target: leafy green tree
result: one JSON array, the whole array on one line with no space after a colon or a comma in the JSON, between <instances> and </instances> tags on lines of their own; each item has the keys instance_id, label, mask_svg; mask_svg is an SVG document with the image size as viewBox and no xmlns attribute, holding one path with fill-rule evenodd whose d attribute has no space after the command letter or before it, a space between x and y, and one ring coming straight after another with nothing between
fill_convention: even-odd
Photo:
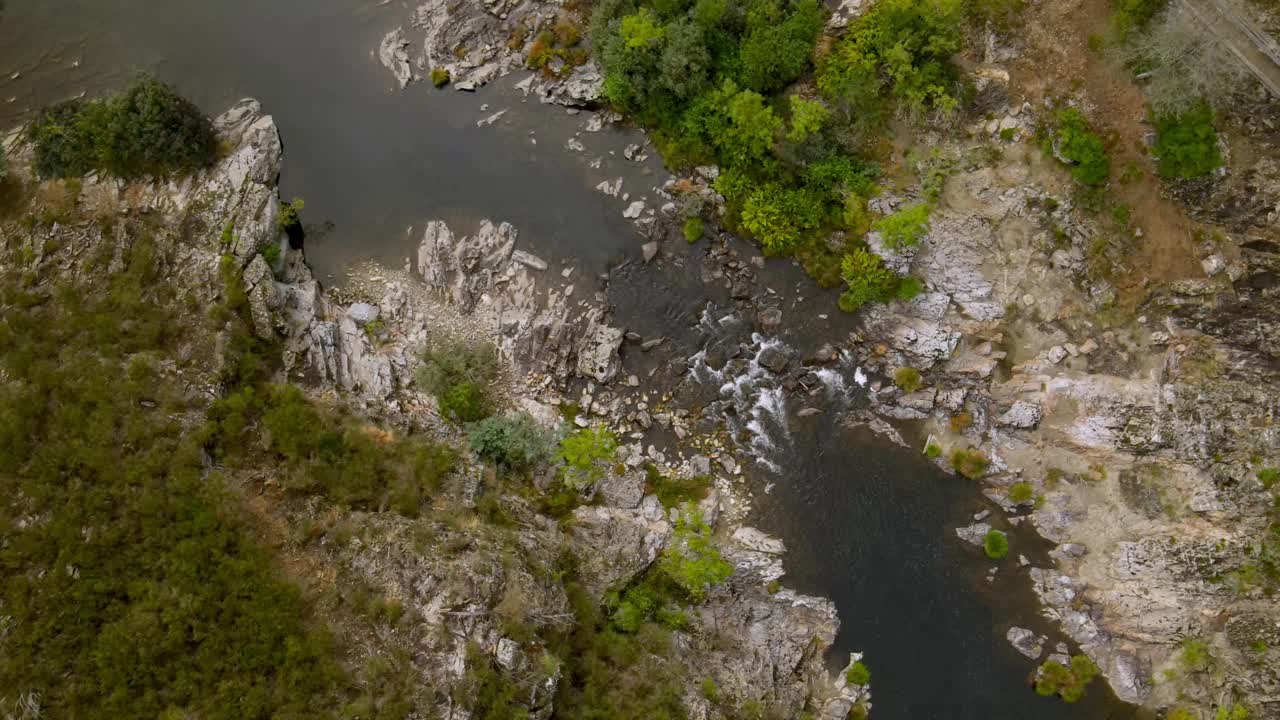
<instances>
[{"instance_id":1,"label":"leafy green tree","mask_svg":"<svg viewBox=\"0 0 1280 720\"><path fill-rule=\"evenodd\" d=\"M581 489L600 479L604 471L601 465L613 458L617 448L617 439L607 428L584 428L565 437L561 442L557 457L564 465L562 476L565 483L572 488Z\"/></svg>"},{"instance_id":2,"label":"leafy green tree","mask_svg":"<svg viewBox=\"0 0 1280 720\"><path fill-rule=\"evenodd\" d=\"M762 95L750 90L738 90L732 81L726 81L721 91L725 97L725 114L729 120L717 142L722 159L732 165L749 165L760 162L768 153L776 136L782 128L782 121L774 115L773 110L766 104Z\"/></svg>"},{"instance_id":3,"label":"leafy green tree","mask_svg":"<svg viewBox=\"0 0 1280 720\"><path fill-rule=\"evenodd\" d=\"M723 559L713 543L711 530L696 507L690 504L681 510L670 544L659 562L659 569L684 590L693 601L700 602L709 590L728 579L733 571L732 565Z\"/></svg>"},{"instance_id":4,"label":"leafy green tree","mask_svg":"<svg viewBox=\"0 0 1280 720\"><path fill-rule=\"evenodd\" d=\"M813 100L797 95L791 95L789 99L791 111L790 127L787 133L787 139L793 142L803 142L811 136L819 131L830 118L830 112L820 100Z\"/></svg>"},{"instance_id":5,"label":"leafy green tree","mask_svg":"<svg viewBox=\"0 0 1280 720\"><path fill-rule=\"evenodd\" d=\"M864 249L856 249L850 253L845 255L841 263L841 276L847 287L839 300L840 308L846 312L854 312L868 303L882 301L891 296L898 283L898 277L884 265L880 257Z\"/></svg>"},{"instance_id":6,"label":"leafy green tree","mask_svg":"<svg viewBox=\"0 0 1280 720\"><path fill-rule=\"evenodd\" d=\"M1195 108L1180 114L1158 114L1153 117L1157 135L1154 151L1158 159L1158 171L1162 177L1173 179L1188 179L1205 176L1217 169L1222 163L1217 134L1214 128L1214 113L1207 104L1202 103Z\"/></svg>"},{"instance_id":7,"label":"leafy green tree","mask_svg":"<svg viewBox=\"0 0 1280 720\"><path fill-rule=\"evenodd\" d=\"M873 223L873 229L881 233L881 237L885 245L890 248L898 248L916 245L929 230L932 207L926 203L918 203L899 210Z\"/></svg>"},{"instance_id":8,"label":"leafy green tree","mask_svg":"<svg viewBox=\"0 0 1280 720\"><path fill-rule=\"evenodd\" d=\"M828 97L857 102L877 97L885 90L898 101L905 112L916 116L932 111L951 115L959 105L956 93L957 75L949 59L962 48L963 6L959 0L881 0L850 26L846 35L820 66L817 79L819 87Z\"/></svg>"},{"instance_id":9,"label":"leafy green tree","mask_svg":"<svg viewBox=\"0 0 1280 720\"><path fill-rule=\"evenodd\" d=\"M797 0L789 9L785 3L763 2L750 2L747 17L747 31L740 43L737 77L744 87L759 92L770 92L786 86L796 79L807 69L816 39L822 28L824 19L816 0Z\"/></svg>"},{"instance_id":10,"label":"leafy green tree","mask_svg":"<svg viewBox=\"0 0 1280 720\"><path fill-rule=\"evenodd\" d=\"M642 8L637 12L623 17L620 24L619 33L628 49L651 48L658 46L665 35L665 30L654 13L647 8Z\"/></svg>"},{"instance_id":11,"label":"leafy green tree","mask_svg":"<svg viewBox=\"0 0 1280 720\"><path fill-rule=\"evenodd\" d=\"M821 206L807 193L802 190L787 189L780 185L770 183L751 193L746 199L741 213L742 225L761 243L767 254L782 255L788 254L805 235L819 226L821 219Z\"/></svg>"},{"instance_id":12,"label":"leafy green tree","mask_svg":"<svg viewBox=\"0 0 1280 720\"><path fill-rule=\"evenodd\" d=\"M692 99L709 85L708 75L711 67L711 60L701 26L688 19L672 23L666 30L666 41L658 61L658 83L680 100Z\"/></svg>"}]
</instances>

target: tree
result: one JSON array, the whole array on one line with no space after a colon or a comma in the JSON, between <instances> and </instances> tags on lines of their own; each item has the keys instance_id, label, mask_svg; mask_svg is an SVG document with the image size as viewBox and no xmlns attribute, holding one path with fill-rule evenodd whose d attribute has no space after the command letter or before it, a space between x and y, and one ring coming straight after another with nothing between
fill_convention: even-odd
<instances>
[{"instance_id":1,"label":"tree","mask_svg":"<svg viewBox=\"0 0 1280 720\"><path fill-rule=\"evenodd\" d=\"M667 27L665 45L658 60L658 83L677 98L684 100L693 98L707 87L711 60L701 27L686 18Z\"/></svg>"},{"instance_id":2,"label":"tree","mask_svg":"<svg viewBox=\"0 0 1280 720\"><path fill-rule=\"evenodd\" d=\"M750 3L747 19L748 30L740 43L738 80L746 87L757 92L769 92L786 86L802 74L807 67L817 36L823 25L823 17L816 0L797 0L792 13L786 16L782 3L758 2Z\"/></svg>"},{"instance_id":3,"label":"tree","mask_svg":"<svg viewBox=\"0 0 1280 720\"><path fill-rule=\"evenodd\" d=\"M830 112L820 100L811 100L798 95L790 95L789 99L791 110L791 125L786 136L788 140L798 143L803 142L812 135L818 132L830 117Z\"/></svg>"},{"instance_id":4,"label":"tree","mask_svg":"<svg viewBox=\"0 0 1280 720\"><path fill-rule=\"evenodd\" d=\"M857 249L843 257L841 264L841 277L848 287L839 299L840 308L846 312L854 312L866 304L872 302L881 301L891 296L898 282L897 276L884 265L880 257L864 249Z\"/></svg>"},{"instance_id":5,"label":"tree","mask_svg":"<svg viewBox=\"0 0 1280 720\"><path fill-rule=\"evenodd\" d=\"M781 129L782 122L765 103L762 95L750 90L739 90L731 81L727 81L721 91L726 97L725 114L730 121L718 141L721 157L731 165L749 165L759 162L768 154L775 137Z\"/></svg>"},{"instance_id":6,"label":"tree","mask_svg":"<svg viewBox=\"0 0 1280 720\"><path fill-rule=\"evenodd\" d=\"M564 465L562 476L567 486L576 489L581 489L598 480L604 474L600 464L613 458L617 448L617 441L613 433L604 428L584 428L565 437L561 442L557 457Z\"/></svg>"},{"instance_id":7,"label":"tree","mask_svg":"<svg viewBox=\"0 0 1280 720\"><path fill-rule=\"evenodd\" d=\"M1081 184L1091 186L1104 184L1109 178L1110 166L1105 147L1101 138L1090 129L1087 121L1077 108L1071 107L1060 111L1055 115L1056 125L1051 134L1052 150L1057 157L1067 164L1074 179Z\"/></svg>"},{"instance_id":8,"label":"tree","mask_svg":"<svg viewBox=\"0 0 1280 720\"><path fill-rule=\"evenodd\" d=\"M671 541L659 564L661 571L684 590L689 597L696 602L701 602L709 589L728 579L733 571L732 565L725 561L713 544L711 531L696 506L689 504L681 509Z\"/></svg>"},{"instance_id":9,"label":"tree","mask_svg":"<svg viewBox=\"0 0 1280 720\"><path fill-rule=\"evenodd\" d=\"M801 190L787 189L778 184L770 183L754 191L747 197L742 210L742 224L761 244L767 253L773 255L784 255L790 253L803 236L820 226L822 206L809 194Z\"/></svg>"},{"instance_id":10,"label":"tree","mask_svg":"<svg viewBox=\"0 0 1280 720\"><path fill-rule=\"evenodd\" d=\"M1214 113L1207 103L1202 102L1199 106L1179 114L1166 113L1154 115L1153 119L1157 135L1154 151L1158 159L1158 172L1163 177L1173 179L1190 179L1207 175L1222 165L1222 159L1218 144L1218 137L1214 127Z\"/></svg>"}]
</instances>

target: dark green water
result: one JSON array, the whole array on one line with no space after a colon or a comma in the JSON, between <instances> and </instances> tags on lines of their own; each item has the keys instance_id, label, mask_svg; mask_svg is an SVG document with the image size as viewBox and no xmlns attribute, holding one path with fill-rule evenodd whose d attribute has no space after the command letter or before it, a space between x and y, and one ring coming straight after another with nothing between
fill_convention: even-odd
<instances>
[{"instance_id":1,"label":"dark green water","mask_svg":"<svg viewBox=\"0 0 1280 720\"><path fill-rule=\"evenodd\" d=\"M522 245L549 258L574 258L585 270L600 271L621 258L635 256L642 241L620 216L622 205L591 190L599 181L623 175L633 193L661 180L653 166L622 162L620 150L637 135L620 131L581 135L588 151L570 154L563 145L585 122L558 109L522 103L507 87L519 74L477 94L435 91L422 83L401 94L371 53L385 32L407 21L408 5L367 0L9 0L0 5L0 122L12 127L45 103L121 86L135 69L146 69L175 84L212 113L243 96L255 96L275 117L287 147L282 192L305 198L309 259L321 278L338 280L354 261L377 260L398 266L414 249L405 228L438 217L465 229L483 217L510 221L522 230ZM1100 719L1130 717L1099 682L1076 707L1037 697L1025 683L1033 664L1010 649L1003 634L1011 623L1051 631L1038 621L1026 579L1007 566L993 586L982 577L988 564L951 531L982 505L975 489L879 439L839 427L834 410L860 399L850 376L845 393L817 418L795 418L799 404L785 401L760 426L777 472L755 465L748 472L761 490L756 523L783 536L790 548L788 584L835 599L843 622L837 650L863 650L874 673L874 717L886 720ZM706 300L727 304L721 291L708 291L697 278L697 256L689 256L682 270L631 267L615 276L610 291L620 322L643 333L673 338L657 355L627 357L628 367L644 369L664 359L684 359L708 344L750 342L748 329L704 332L697 323ZM842 333L832 297L808 286L804 294L819 298L800 312L788 312L787 343L803 350ZM770 285L786 290L806 282L789 263L771 263L765 274ZM476 128L476 120L504 107L512 111L494 127ZM720 397L719 382L691 389L710 402Z\"/></svg>"}]
</instances>

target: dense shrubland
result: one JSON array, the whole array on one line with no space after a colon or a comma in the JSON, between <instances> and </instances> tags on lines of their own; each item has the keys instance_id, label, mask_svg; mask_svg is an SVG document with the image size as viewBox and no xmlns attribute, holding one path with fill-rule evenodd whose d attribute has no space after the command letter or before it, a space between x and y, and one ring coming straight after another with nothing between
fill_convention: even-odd
<instances>
[{"instance_id":1,"label":"dense shrubland","mask_svg":"<svg viewBox=\"0 0 1280 720\"><path fill-rule=\"evenodd\" d=\"M716 163L722 171L714 186L727 200L729 225L752 236L769 255L795 256L823 285L847 284L841 306L851 312L866 303L893 298L903 283L866 250L862 239L873 223L866 201L878 193L879 170L870 148L894 114L918 121L945 122L958 114L967 91L950 59L961 47L964 23L971 17L987 18L1009 13L1011 2L988 2L968 13L957 0L880 0L832 47L817 47L826 13L812 0L603 0L592 15L591 38L606 72L604 95L614 106L651 126L669 164L680 166ZM912 244L927 231L928 205L912 206L877 227L895 244ZM693 241L702 232L695 226L687 233Z\"/></svg>"}]
</instances>

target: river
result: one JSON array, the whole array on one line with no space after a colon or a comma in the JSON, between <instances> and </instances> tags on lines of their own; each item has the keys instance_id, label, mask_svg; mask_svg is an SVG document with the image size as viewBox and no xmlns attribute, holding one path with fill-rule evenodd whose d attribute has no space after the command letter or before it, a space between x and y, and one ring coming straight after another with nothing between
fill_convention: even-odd
<instances>
[{"instance_id":1,"label":"river","mask_svg":"<svg viewBox=\"0 0 1280 720\"><path fill-rule=\"evenodd\" d=\"M12 127L46 103L121 86L136 69L150 70L214 113L242 96L256 96L275 117L286 145L282 194L306 199L307 256L320 279L339 284L346 268L365 259L400 266L414 248L405 231L433 217L466 231L485 216L520 227L522 246L554 261L569 258L584 271L599 273L638 253L641 240L621 214L623 203L593 190L600 181L624 176L624 189L641 196L665 177L656 158L638 164L622 159L621 148L644 137L634 130L583 131L584 116L523 100L510 86L518 73L476 93L439 91L422 82L401 93L371 53L385 32L405 22L409 8L399 0L225 0L215 3L192 0L8 0L0 4L0 121ZM1058 637L1038 615L1027 579L1014 560L1019 551L1039 557L1020 536L993 583L986 580L989 562L952 532L987 504L971 483L944 474L916 454L837 421L839 411L863 401L856 368L847 365L828 377L812 402L789 401L744 359L683 386L709 413L739 427L743 448L757 453L746 472L756 491L755 522L788 542L788 585L834 599L843 622L832 664L861 650L873 672L873 717L883 720L1125 719L1134 715L1098 681L1076 706L1037 697L1026 683L1035 666L1006 643L1004 633L1013 623ZM813 287L789 261L769 261L762 280L787 298L785 331L780 338L752 338L750 324L728 317L726 291L704 285L698 277L699 249L668 244L672 256L659 267L632 263L612 277L609 291L619 322L648 335L672 338L657 352L625 358L631 373L677 363L746 346L746 358L764 342L803 350L842 336L850 321L835 310L833 294ZM504 108L510 111L491 126L476 122ZM796 416L807 403L824 411L820 415ZM570 136L582 143L582 151L565 149Z\"/></svg>"}]
</instances>

